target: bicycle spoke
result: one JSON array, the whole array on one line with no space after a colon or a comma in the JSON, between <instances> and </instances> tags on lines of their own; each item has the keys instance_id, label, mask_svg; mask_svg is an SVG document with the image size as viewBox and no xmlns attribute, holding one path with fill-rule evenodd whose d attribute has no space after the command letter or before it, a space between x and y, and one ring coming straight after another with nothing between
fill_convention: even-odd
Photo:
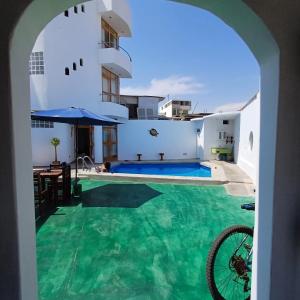
<instances>
[{"instance_id":1,"label":"bicycle spoke","mask_svg":"<svg viewBox=\"0 0 300 300\"><path fill-rule=\"evenodd\" d=\"M224 289L226 291L230 282L235 275L232 273L228 276L228 279L223 287L221 291L222 296L223 294Z\"/></svg>"},{"instance_id":2,"label":"bicycle spoke","mask_svg":"<svg viewBox=\"0 0 300 300\"><path fill-rule=\"evenodd\" d=\"M246 281L239 276L236 268L242 268L243 271L243 264L246 264L248 262L248 258L252 243L250 240L252 238L249 234L240 232L236 232L227 237L223 242L216 255L213 269L215 281L220 294L226 299L234 300L235 299L242 300L240 299L245 299L249 296L249 292L244 292L244 286ZM249 287L251 283L249 280ZM248 273L250 271L244 271Z\"/></svg>"}]
</instances>

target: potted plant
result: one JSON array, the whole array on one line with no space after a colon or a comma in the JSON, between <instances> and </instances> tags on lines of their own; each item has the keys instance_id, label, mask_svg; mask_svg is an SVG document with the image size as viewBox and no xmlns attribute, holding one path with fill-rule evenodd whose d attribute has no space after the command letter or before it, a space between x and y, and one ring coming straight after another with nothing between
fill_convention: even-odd
<instances>
[{"instance_id":1,"label":"potted plant","mask_svg":"<svg viewBox=\"0 0 300 300\"><path fill-rule=\"evenodd\" d=\"M57 160L57 148L60 144L60 139L55 137L54 136L51 140L51 144L54 146L55 152L55 161L54 159L53 164L60 164L60 161Z\"/></svg>"}]
</instances>

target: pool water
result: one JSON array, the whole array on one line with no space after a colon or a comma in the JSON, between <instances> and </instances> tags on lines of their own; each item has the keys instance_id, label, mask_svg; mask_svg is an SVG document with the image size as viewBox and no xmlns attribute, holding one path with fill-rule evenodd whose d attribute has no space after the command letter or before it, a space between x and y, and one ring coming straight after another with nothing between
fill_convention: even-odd
<instances>
[{"instance_id":1,"label":"pool water","mask_svg":"<svg viewBox=\"0 0 300 300\"><path fill-rule=\"evenodd\" d=\"M127 163L125 164L120 164L112 167L111 170L112 173L120 173L137 174L160 175L170 176L201 177L211 177L211 169L198 163L149 163L133 164Z\"/></svg>"}]
</instances>

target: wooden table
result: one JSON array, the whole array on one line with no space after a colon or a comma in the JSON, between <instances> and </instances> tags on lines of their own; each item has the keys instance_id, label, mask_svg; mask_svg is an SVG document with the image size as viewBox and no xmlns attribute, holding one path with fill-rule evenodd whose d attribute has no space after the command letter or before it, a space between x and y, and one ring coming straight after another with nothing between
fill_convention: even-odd
<instances>
[{"instance_id":1,"label":"wooden table","mask_svg":"<svg viewBox=\"0 0 300 300\"><path fill-rule=\"evenodd\" d=\"M42 172L41 171L40 175L42 182L42 186L45 187L45 183L46 179L50 179L53 191L52 189L52 194L54 205L57 205L58 201L58 179L62 174L62 170L50 170L52 171Z\"/></svg>"}]
</instances>

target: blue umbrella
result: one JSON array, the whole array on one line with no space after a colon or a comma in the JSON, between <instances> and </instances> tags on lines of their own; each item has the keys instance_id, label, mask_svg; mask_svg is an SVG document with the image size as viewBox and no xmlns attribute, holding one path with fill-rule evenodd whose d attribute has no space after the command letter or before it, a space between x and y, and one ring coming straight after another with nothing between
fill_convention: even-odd
<instances>
[{"instance_id":1,"label":"blue umbrella","mask_svg":"<svg viewBox=\"0 0 300 300\"><path fill-rule=\"evenodd\" d=\"M69 107L71 108L57 109L45 110L33 111L31 114L31 119L34 120L49 121L54 122L71 124L76 125L90 125L109 126L113 125L120 124L120 122L105 116L101 115L97 115L85 109L81 108Z\"/></svg>"},{"instance_id":2,"label":"blue umbrella","mask_svg":"<svg viewBox=\"0 0 300 300\"><path fill-rule=\"evenodd\" d=\"M53 122L71 124L75 125L76 135L75 133L76 143L76 172L75 185L77 185L77 178L78 168L77 164L78 148L78 142L77 138L78 130L78 125L85 125L106 126L110 126L118 124L122 124L121 123L111 118L101 115L97 115L85 109L81 108L69 107L71 108L57 109L45 110L33 111L31 114L31 119L34 120L48 121Z\"/></svg>"}]
</instances>

